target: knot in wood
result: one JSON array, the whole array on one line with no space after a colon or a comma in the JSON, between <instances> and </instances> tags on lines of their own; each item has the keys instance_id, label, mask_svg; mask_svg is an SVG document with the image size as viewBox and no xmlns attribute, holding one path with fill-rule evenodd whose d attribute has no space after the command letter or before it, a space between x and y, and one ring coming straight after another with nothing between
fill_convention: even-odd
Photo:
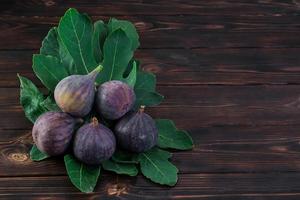
<instances>
[{"instance_id":1,"label":"knot in wood","mask_svg":"<svg viewBox=\"0 0 300 200\"><path fill-rule=\"evenodd\" d=\"M54 5L55 5L55 1L49 0L43 0L43 1L45 5L45 6L50 7Z\"/></svg>"},{"instance_id":2,"label":"knot in wood","mask_svg":"<svg viewBox=\"0 0 300 200\"><path fill-rule=\"evenodd\" d=\"M110 195L119 196L123 194L128 194L127 189L127 188L126 184L120 183L116 184L108 184L107 187L107 194Z\"/></svg>"},{"instance_id":3,"label":"knot in wood","mask_svg":"<svg viewBox=\"0 0 300 200\"><path fill-rule=\"evenodd\" d=\"M23 162L27 160L28 160L29 156L28 158L28 154L24 153L12 153L9 155L9 159L16 162Z\"/></svg>"}]
</instances>

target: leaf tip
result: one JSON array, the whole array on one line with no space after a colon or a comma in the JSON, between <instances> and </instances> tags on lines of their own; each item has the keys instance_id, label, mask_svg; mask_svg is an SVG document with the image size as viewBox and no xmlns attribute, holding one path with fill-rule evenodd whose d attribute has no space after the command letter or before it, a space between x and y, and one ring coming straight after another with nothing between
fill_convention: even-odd
<instances>
[{"instance_id":1,"label":"leaf tip","mask_svg":"<svg viewBox=\"0 0 300 200\"><path fill-rule=\"evenodd\" d=\"M20 88L24 87L23 86L23 79L22 81L23 77L18 73L17 72L17 76L19 80L20 84Z\"/></svg>"},{"instance_id":2,"label":"leaf tip","mask_svg":"<svg viewBox=\"0 0 300 200\"><path fill-rule=\"evenodd\" d=\"M73 8L68 8L66 12L66 13L71 12L78 12L77 9Z\"/></svg>"}]
</instances>

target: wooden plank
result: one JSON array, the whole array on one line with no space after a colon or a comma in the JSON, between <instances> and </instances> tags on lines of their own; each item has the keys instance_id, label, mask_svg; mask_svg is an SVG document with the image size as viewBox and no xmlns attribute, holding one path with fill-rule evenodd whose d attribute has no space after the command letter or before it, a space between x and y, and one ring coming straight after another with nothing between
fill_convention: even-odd
<instances>
[{"instance_id":1,"label":"wooden plank","mask_svg":"<svg viewBox=\"0 0 300 200\"><path fill-rule=\"evenodd\" d=\"M300 177L298 173L282 174L247 174L204 174L182 175L179 180L178 184L172 188L159 186L150 182L139 176L134 178L124 177L110 177L104 176L97 186L95 192L90 194L83 194L73 187L67 177L44 177L0 178L0 183L1 197L6 199L19 197L23 199L36 199L44 197L59 199L64 199L68 198L77 199L141 199L196 199L215 200L224 199L245 200L252 199L256 200L263 199L274 199L279 200L288 199L295 199L300 197L299 188Z\"/></svg>"},{"instance_id":2,"label":"wooden plank","mask_svg":"<svg viewBox=\"0 0 300 200\"><path fill-rule=\"evenodd\" d=\"M143 68L147 71L153 72L156 74L157 84L159 86L181 86L186 85L186 86L209 85L239 86L256 85L300 85L300 72L212 72L205 72L207 71L199 72L194 72L160 71L154 71L156 70L160 70L159 66L150 64L151 65L143 65ZM5 88L19 88L19 82L16 72L0 72L0 87ZM34 82L38 87L43 87L42 83L38 79L32 72L20 72L20 75L24 76L28 78Z\"/></svg>"},{"instance_id":3,"label":"wooden plank","mask_svg":"<svg viewBox=\"0 0 300 200\"><path fill-rule=\"evenodd\" d=\"M140 34L141 48L227 48L232 47L237 48L252 47L267 48L274 47L278 48L289 47L300 47L300 40L297 34L299 31L299 16L287 17L284 16L280 17L277 16L266 18L259 16L253 19L253 17L227 17L229 18L211 17L183 16L144 16L136 17L120 16L119 19L126 19L134 22ZM27 17L21 16L0 15L0 49L39 49L42 40L52 26L56 26L59 21L59 17ZM108 19L104 16L95 16L93 20L102 19Z\"/></svg>"},{"instance_id":4,"label":"wooden plank","mask_svg":"<svg viewBox=\"0 0 300 200\"><path fill-rule=\"evenodd\" d=\"M135 57L141 60L142 66L145 70L156 74L159 85L216 85L242 85L265 84L300 84L300 57L298 56L299 48L293 48L291 49L191 49L187 50L179 49L142 49L137 51ZM42 85L33 74L31 66L32 54L37 53L37 50L30 50L28 51L0 51L0 87L19 87L19 82L16 75L18 73L31 79L39 86Z\"/></svg>"},{"instance_id":5,"label":"wooden plank","mask_svg":"<svg viewBox=\"0 0 300 200\"><path fill-rule=\"evenodd\" d=\"M236 127L227 126L223 127L199 128L192 128L179 126L188 130L194 140L195 146L193 151L186 151L174 152L172 161L179 169L181 174L208 173L267 173L300 172L299 138L299 125L295 126L284 126ZM32 139L30 130L0 130L1 139L0 144L0 177L7 176L28 176L65 175L65 172L62 158L48 159L41 162L34 162L29 159L29 151L31 147Z\"/></svg>"},{"instance_id":6,"label":"wooden plank","mask_svg":"<svg viewBox=\"0 0 300 200\"><path fill-rule=\"evenodd\" d=\"M276 85L272 86L236 86L232 87L228 86L159 86L158 91L164 95L166 99L160 106L147 109L148 112L156 118L168 118L173 119L182 125L192 128L197 127L204 127L224 125L249 125L253 126L262 125L292 125L299 124L299 120L300 115L299 108L299 94L300 86L296 85ZM0 116L7 116L0 121L0 127L3 129L22 129L31 127L31 124L25 119L23 111L19 103L18 96L19 90L14 88L2 88L0 93L4 94L0 100Z\"/></svg>"},{"instance_id":7,"label":"wooden plank","mask_svg":"<svg viewBox=\"0 0 300 200\"><path fill-rule=\"evenodd\" d=\"M257 48L253 49L249 48L231 48L226 49L138 49L135 53L135 57L140 60L144 68L154 72L199 72L249 72L253 73L258 72L300 72L300 58L296 55L300 50L300 48L287 48L283 49L279 48L275 48L261 49ZM38 53L38 50L13 51L0 51L0 72L32 72L31 66L32 60L32 55Z\"/></svg>"},{"instance_id":8,"label":"wooden plank","mask_svg":"<svg viewBox=\"0 0 300 200\"><path fill-rule=\"evenodd\" d=\"M62 15L67 8L72 7L79 8L82 12L86 12L90 14L97 15L100 13L106 15L183 15L181 14L190 15L265 15L286 14L297 14L299 5L298 1L288 0L283 2L279 0L271 1L266 1L252 0L233 2L229 0L200 1L194 0L185 1L183 0L174 0L170 1L156 0L149 2L143 2L136 0L130 0L114 1L104 0L100 3L97 1L85 1L75 0L68 2L55 0L51 1L33 0L22 1L18 0L5 0L1 2L1 7L2 13L9 14L13 14L37 16L45 15L49 16Z\"/></svg>"},{"instance_id":9,"label":"wooden plank","mask_svg":"<svg viewBox=\"0 0 300 200\"><path fill-rule=\"evenodd\" d=\"M0 50L25 49L38 50L42 39L50 27L55 25L65 9L72 6L93 15L114 15L134 21L141 33L143 50L137 53L143 61L146 70L155 72L158 76L158 90L168 98L160 107L146 109L153 117L173 118L180 128L189 130L196 144L193 152L175 152L172 160L180 169L179 182L175 188L161 187L149 182L141 177L131 178L104 173L95 193L86 195L75 189L67 178L61 158L51 159L38 163L30 161L28 154L31 144L31 125L25 118L18 101L16 71L32 78L32 73L30 68L32 51L10 51L0 53L0 87L7 87L0 89L0 103L0 185L0 199L40 199L44 198L65 199L118 199L122 198L135 199L220 199L224 200L273 199L300 199L299 184L299 121L299 86L290 84L299 84L300 77L298 53L300 41L297 37L299 30L299 2L292 0L282 1L253 1L247 0L239 3L228 0L210 2L177 0L169 2L155 0L150 3L132 0L119 2L103 1L84 1L75 0L71 2L30 0L25 1L1 1L0 34ZM277 86L240 86L240 85L275 84ZM206 86L210 84L239 85L233 87L221 86ZM253 49L244 49L244 47L253 47ZM163 50L159 48L171 48Z\"/></svg>"}]
</instances>

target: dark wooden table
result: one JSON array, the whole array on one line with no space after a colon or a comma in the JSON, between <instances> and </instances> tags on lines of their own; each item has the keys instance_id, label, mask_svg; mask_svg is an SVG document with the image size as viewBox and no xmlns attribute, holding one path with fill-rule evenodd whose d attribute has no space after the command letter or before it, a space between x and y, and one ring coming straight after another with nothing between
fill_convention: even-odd
<instances>
[{"instance_id":1,"label":"dark wooden table","mask_svg":"<svg viewBox=\"0 0 300 200\"><path fill-rule=\"evenodd\" d=\"M300 28L300 0L192 0L188 1L182 0L165 1L159 0L124 0L120 1L104 0L100 1L84 0L1 0L0 5L0 178L0 199L161 199L245 200L251 199L300 200ZM174 153L173 162L180 168L179 183L173 188L158 186L139 176L133 179L104 172L94 194L81 194L69 181L62 161L58 159L51 159L41 162L31 162L28 153L32 143L31 134L32 124L26 119L19 103L19 83L16 77L17 72L32 79L38 86L42 85L33 75L31 67L32 54L38 52L42 39L50 28L58 23L59 17L70 7L74 7L93 16L94 19L106 19L110 16L133 21L139 30L142 45L135 56L142 61L143 69L153 72L157 75L159 92L165 95L166 99L159 107L148 109L154 117L174 119L179 128L188 130L194 139L195 147L192 152Z\"/></svg>"}]
</instances>

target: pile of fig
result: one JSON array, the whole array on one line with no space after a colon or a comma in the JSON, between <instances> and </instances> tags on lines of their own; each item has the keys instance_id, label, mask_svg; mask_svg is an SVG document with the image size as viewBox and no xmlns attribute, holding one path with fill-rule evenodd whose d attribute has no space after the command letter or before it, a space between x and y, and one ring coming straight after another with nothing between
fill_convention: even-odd
<instances>
[{"instance_id":1,"label":"pile of fig","mask_svg":"<svg viewBox=\"0 0 300 200\"><path fill-rule=\"evenodd\" d=\"M102 84L97 87L95 83L96 78L101 68L98 67L87 75L72 75L65 78L58 83L54 92L54 96L56 103L61 110L60 112L46 112L37 119L34 125L32 133L33 139L38 149L48 155L55 156L64 154L68 151L73 151L74 156L83 163L91 165L98 165L102 162L111 158L117 148L123 149L132 152L144 152L156 145L158 138L158 130L152 117L144 112L145 107L141 106L138 110L133 110L136 98L133 88L123 82L116 80L109 81ZM113 122L109 127L105 125L105 121Z\"/></svg>"}]
</instances>

